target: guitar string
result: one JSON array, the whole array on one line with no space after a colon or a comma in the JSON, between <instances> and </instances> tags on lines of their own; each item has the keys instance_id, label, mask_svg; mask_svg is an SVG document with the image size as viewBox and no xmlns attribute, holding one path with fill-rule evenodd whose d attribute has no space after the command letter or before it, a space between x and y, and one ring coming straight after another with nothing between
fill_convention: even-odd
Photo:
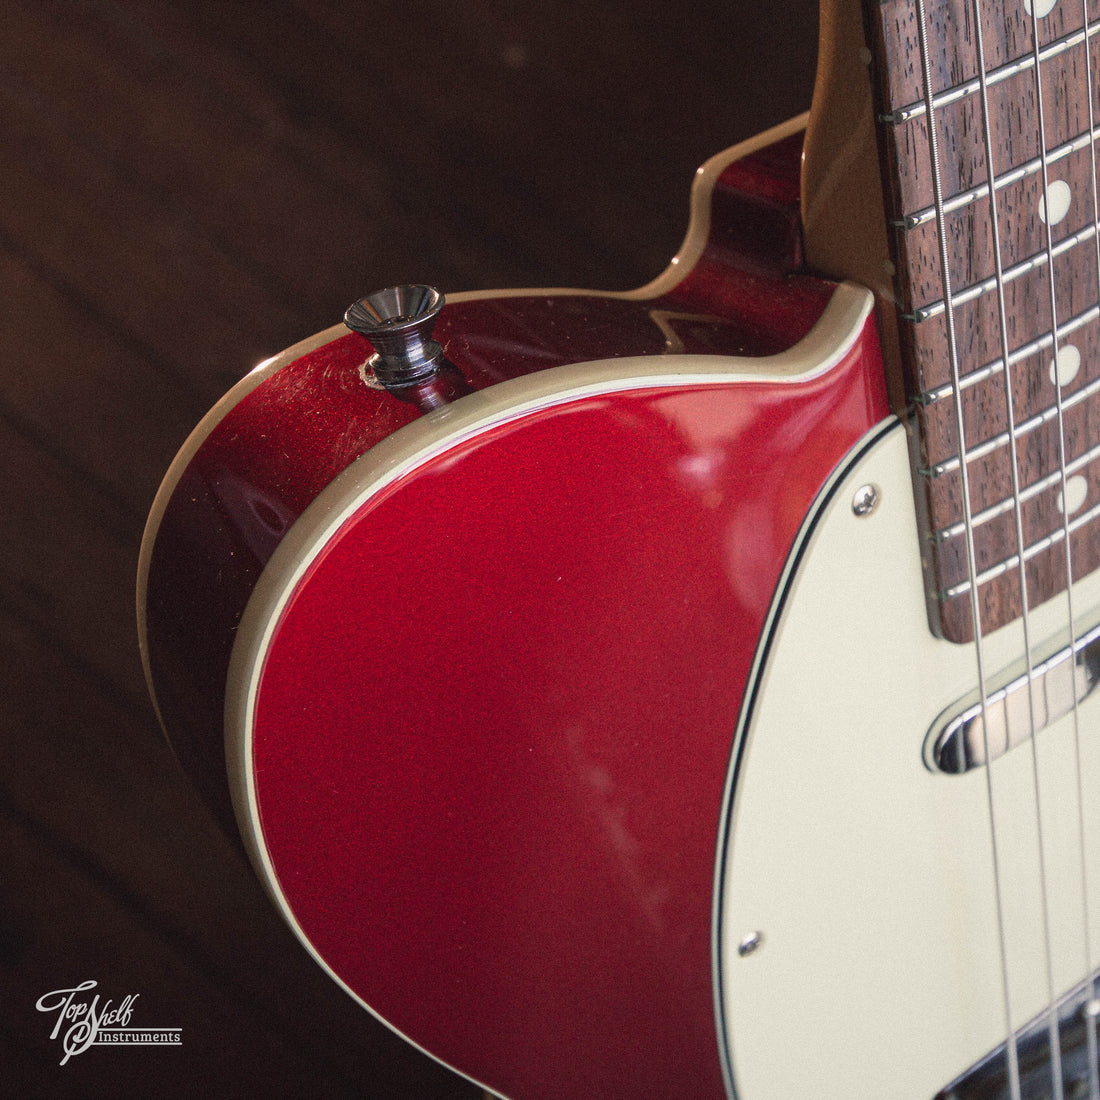
<instances>
[{"instance_id":1,"label":"guitar string","mask_svg":"<svg viewBox=\"0 0 1100 1100\"><path fill-rule=\"evenodd\" d=\"M1012 490L1010 500L1018 552L1016 556L1022 612L1021 616L1028 683L1028 713L1032 740L1036 731L1035 705L1031 687L1034 677L1029 609L1027 594L1025 551L1027 547L1023 528L1022 495L1018 464L1017 425L1013 392L1013 373L1009 347L1007 311L1005 298L1004 269L1000 238L1000 225L992 131L990 116L983 27L980 0L972 0L978 63L979 100L982 112L982 128L987 171L986 189L989 200L991 229L1002 362L1009 364L1002 377L1008 428L1007 432ZM975 517L971 515L972 526L976 526Z\"/></svg>"},{"instance_id":2,"label":"guitar string","mask_svg":"<svg viewBox=\"0 0 1100 1100\"><path fill-rule=\"evenodd\" d=\"M1025 653L1028 676L1028 703L1030 726L1031 775L1035 812L1044 965L1047 991L1047 1028L1049 1040L1049 1063L1054 1100L1064 1100L1059 1013L1055 1000L1049 880L1044 834L1040 768L1035 718L1035 684L1031 650L1029 616L1030 602L1024 556L1022 518L1017 511L1019 547L1020 594ZM1042 194L1044 198L1045 253L1050 301L1052 346L1055 365L1059 357L1057 297L1054 274L1054 257L1049 196L1049 164L1047 154L1042 87L1043 83L1036 2L1032 0L1030 8ZM1068 500L1060 387L1055 369L1055 376L1062 496L1063 503ZM992 140L988 135L988 89L982 84L982 102L987 128L987 176L991 181L995 174ZM985 69L984 47L982 43L979 4L975 1L979 47L979 70ZM998 286L998 295L1001 306L1002 339L1006 339L1003 286ZM1013 447L1012 476L1015 495L1019 493L1019 475ZM1070 654L1074 652L1072 603L1068 603ZM1006 396L1011 404L1011 375L1007 371L1004 377ZM993 232L996 254L1000 250L999 228L994 218ZM1014 433L1015 427L1010 413L1009 428L1010 438ZM1069 553L1069 529L1065 533L1067 561ZM1071 575L1066 587L1068 600L1072 579ZM995 210L994 188L990 187L992 203ZM1068 517L1063 507L1063 522L1068 524Z\"/></svg>"},{"instance_id":3,"label":"guitar string","mask_svg":"<svg viewBox=\"0 0 1100 1100\"><path fill-rule=\"evenodd\" d=\"M1013 388L1013 370L1009 366L1002 376L1007 419L1012 492L1014 529L1018 547L1017 571L1021 608L1021 622L1027 677L1027 707L1036 802L1035 809L1040 851L1040 878L1042 902L1042 918L1048 998L1053 1020L1048 1019L1052 1051L1058 1051L1051 1063L1056 1100L1062 1099L1060 1053L1056 1012L1053 1008L1053 983L1045 866L1043 862L1042 819L1038 785L1038 764L1035 747L1037 728L1035 694L1036 688L1032 646L1025 552L1027 546L1024 531ZM973 8L984 147L987 170L986 186L988 191L1002 360L1009 364L1008 328L993 140L986 72L984 36L980 0L973 0ZM990 774L992 765L987 745L986 768Z\"/></svg>"},{"instance_id":4,"label":"guitar string","mask_svg":"<svg viewBox=\"0 0 1100 1100\"><path fill-rule=\"evenodd\" d=\"M1040 51L1040 61L1046 61L1073 48L1084 40L1086 34L1090 37L1100 32L1100 24L1088 25L1086 19L1086 29L1074 31L1053 39ZM990 87L1007 80L1033 67L1035 63L1035 57L1022 57L1004 63L987 71L987 80ZM945 88L934 96L934 105L937 109L948 106L980 92L979 80L971 80ZM922 99L910 103L879 116L885 122L896 124L905 123L926 113L926 105ZM950 210L953 200L945 202L945 208ZM984 190L983 186L976 190Z\"/></svg>"},{"instance_id":5,"label":"guitar string","mask_svg":"<svg viewBox=\"0 0 1100 1100\"><path fill-rule=\"evenodd\" d=\"M1018 574L1023 641L1028 683L1027 702L1035 804L1035 816L1039 850L1039 873L1044 954L1048 1007L1048 1031L1050 1038L1050 1069L1055 1100L1063 1100L1060 1032L1057 1011L1055 1006L1048 892L1048 878L1044 852L1042 806L1039 783L1039 767L1036 740L1035 679L1031 639L1030 608L1024 552L1026 547L1021 503L1012 370L1007 368L1002 377L1007 417L1013 501L1013 518L1018 547ZM1005 363L1009 363L1008 328L996 180L996 172L980 0L973 1L982 123L996 282L996 291L1002 355ZM992 765L987 746L986 768L992 788Z\"/></svg>"},{"instance_id":6,"label":"guitar string","mask_svg":"<svg viewBox=\"0 0 1100 1100\"><path fill-rule=\"evenodd\" d=\"M1097 135L1086 133L1048 150L1048 162L1052 163L1091 146ZM1037 157L1028 160L1001 175L998 180L998 190L1003 189L1039 171L1042 164ZM973 204L984 195L986 189L984 183L960 192L944 202L945 211L950 213ZM934 219L934 208L926 207L903 214L890 223L896 227L911 230ZM1099 25L1096 33L1100 33Z\"/></svg>"},{"instance_id":7,"label":"guitar string","mask_svg":"<svg viewBox=\"0 0 1100 1100\"><path fill-rule=\"evenodd\" d=\"M1062 383L1059 366L1057 286L1052 261L1048 266L1047 280L1050 298L1053 348L1052 379L1055 389L1058 436L1059 475L1062 487L1061 504L1063 541L1065 545L1066 602L1071 654L1076 648L1073 584L1072 545L1068 504L1069 499ZM1071 695L1077 795L1077 820L1082 899L1083 941L1088 1008L1094 1007L1094 986L1092 975L1087 865L1085 844L1083 778L1082 780L1079 704L1071 665ZM1035 61L1035 80L1043 196L1049 195L1049 174L1037 14L1032 7L1032 44ZM1084 1020L1088 1055L1090 1096L1095 1098L1100 1092L1100 1077L1097 1069L1095 1020L1087 1008ZM1085 43L1086 97L1089 119L1089 135L1094 144L1091 58L1086 34ZM1090 146L1090 176L1094 226L1100 223L1098 205L1094 145ZM1048 256L1053 254L1053 235L1050 216L1043 218ZM1089 28L1087 2L1083 0L1082 12L1085 28ZM1100 241L1097 241L1097 272L1100 281ZM1033 757L1037 751L1033 743ZM1052 1016L1057 1014L1052 1005Z\"/></svg>"},{"instance_id":8,"label":"guitar string","mask_svg":"<svg viewBox=\"0 0 1100 1100\"><path fill-rule=\"evenodd\" d=\"M966 375L961 382L963 390L993 378L1003 370L1004 362L1000 359L994 359ZM1062 337L1068 337L1100 317L1100 305L1095 304L1058 327ZM1052 335L1048 333L1017 347L1011 354L1009 362L1012 365L1049 347ZM919 404L926 407L953 395L950 383L946 382L921 392L913 399Z\"/></svg>"},{"instance_id":9,"label":"guitar string","mask_svg":"<svg viewBox=\"0 0 1100 1100\"><path fill-rule=\"evenodd\" d=\"M985 676L985 660L982 635L972 512L962 402L959 396L960 372L943 201L938 142L928 41L927 17L925 0L916 0L918 40L923 81L923 93L927 109L926 122L942 281L951 376L956 389L955 412L960 458L960 476L965 529L965 545L970 583L970 606L981 713L983 717L982 731L987 761L989 757L988 734L988 701ZM1002 875L997 840L990 766L984 769L989 822L994 896L1001 967L1001 979L1011 1100L1021 1100L1021 1093L1018 1051L1012 1023L1007 966L1007 950L1001 885Z\"/></svg>"},{"instance_id":10,"label":"guitar string","mask_svg":"<svg viewBox=\"0 0 1100 1100\"><path fill-rule=\"evenodd\" d=\"M1083 947L1085 956L1086 994L1084 1017L1089 1075L1089 1100L1100 1100L1100 1072L1096 1012L1096 990L1092 955L1090 897L1084 811L1085 801L1077 692L1074 684L1073 696L1074 714L1073 726L1077 789L1077 820L1084 931ZM1089 144L1090 183L1093 221L1098 231L1094 237L1097 277L1097 290L1100 295L1100 193L1097 180L1094 105L1095 88L1089 36L1092 30L1089 23L1088 0L1081 0L1083 26L1086 33L1084 47ZM1070 543L1067 538L1067 563ZM1059 372L1055 369L1056 386Z\"/></svg>"}]
</instances>

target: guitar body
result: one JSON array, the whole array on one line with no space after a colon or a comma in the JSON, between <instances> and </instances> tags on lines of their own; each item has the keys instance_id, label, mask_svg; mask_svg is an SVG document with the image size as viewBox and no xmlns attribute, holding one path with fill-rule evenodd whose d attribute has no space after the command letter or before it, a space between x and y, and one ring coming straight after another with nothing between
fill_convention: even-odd
<instances>
[{"instance_id":1,"label":"guitar body","mask_svg":"<svg viewBox=\"0 0 1100 1100\"><path fill-rule=\"evenodd\" d=\"M311 954L354 998L431 1055L499 1095L514 1097L1021 1097L1099 1095L1095 979L1100 970L1100 812L1100 702L1100 466L1095 139L1095 32L1084 7L833 0L822 10L822 59L800 211L801 119L717 158L700 171L687 242L664 276L628 295L543 291L453 296L407 357L397 353L438 296L405 288L358 302L348 322L257 368L200 425L171 469L149 519L139 582L142 645L152 694L180 759L227 828L235 829L274 902ZM855 278L839 284L807 274L802 224L814 264ZM883 361L870 290L879 294L889 370ZM888 413L886 374L906 429Z\"/></svg>"},{"instance_id":2,"label":"guitar body","mask_svg":"<svg viewBox=\"0 0 1100 1100\"><path fill-rule=\"evenodd\" d=\"M722 1096L725 1083L714 987L715 881L731 752L752 666L786 561L806 515L836 467L887 411L869 293L791 273L796 267L797 128L713 163L696 188L693 230L672 274L638 294L616 298L567 294L451 299L435 334L476 392L426 415L363 382L364 340L330 332L254 371L198 428L167 477L149 526L142 561L143 650L157 707L181 761L224 821L234 814L253 863L283 915L323 967L365 1006L430 1054L503 1096ZM719 218L748 204L776 229L770 241Z\"/></svg>"},{"instance_id":3,"label":"guitar body","mask_svg":"<svg viewBox=\"0 0 1100 1100\"><path fill-rule=\"evenodd\" d=\"M562 378L538 378L555 392L496 406L487 399L380 445L318 499L317 517L303 516L272 559L281 583L257 585L241 623L229 672L230 760L239 771L238 802L279 903L326 966L388 1022L449 1064L507 1096L636 1095L721 1094L711 988L711 917L718 825L734 727L761 624L800 517L870 402L861 336L836 365L798 381L689 381L685 370L661 383L633 359L608 367L630 388L617 392L611 376L581 397Z\"/></svg>"}]
</instances>

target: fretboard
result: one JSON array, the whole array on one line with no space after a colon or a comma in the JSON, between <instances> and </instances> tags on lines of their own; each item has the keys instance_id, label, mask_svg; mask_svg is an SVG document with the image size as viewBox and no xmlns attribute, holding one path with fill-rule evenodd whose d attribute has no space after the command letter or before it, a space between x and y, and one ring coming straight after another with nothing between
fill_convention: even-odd
<instances>
[{"instance_id":1,"label":"fretboard","mask_svg":"<svg viewBox=\"0 0 1100 1100\"><path fill-rule=\"evenodd\" d=\"M1025 0L980 1L980 28L972 0L866 0L866 16L895 279L904 388L917 436L916 478L926 576L935 627L945 637L960 642L973 638L972 592L977 591L980 629L986 634L1068 588L1067 544L1074 581L1100 566L1100 254L1097 237L1096 127L1100 124L1100 0L1090 0L1088 21L1081 0L1037 0L1038 44Z\"/></svg>"}]
</instances>

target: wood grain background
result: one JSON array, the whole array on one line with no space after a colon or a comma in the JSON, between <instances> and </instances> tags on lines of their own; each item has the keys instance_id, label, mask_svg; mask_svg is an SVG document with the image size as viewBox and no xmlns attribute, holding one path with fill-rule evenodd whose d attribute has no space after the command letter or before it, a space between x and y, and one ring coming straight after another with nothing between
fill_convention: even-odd
<instances>
[{"instance_id":1,"label":"wood grain background","mask_svg":"<svg viewBox=\"0 0 1100 1100\"><path fill-rule=\"evenodd\" d=\"M145 516L164 469L203 412L256 361L335 321L360 293L399 281L426 281L447 290L516 285L628 288L655 276L680 244L692 172L708 155L808 107L816 42L816 8L807 0L671 4L650 0L545 0L541 3L294 0L7 0L0 10L0 644L5 675L0 701L0 1079L11 1096L468 1096L472 1091L371 1021L301 951L181 777L160 736L142 682L132 610L136 558ZM66 1064L36 999L91 978L105 999L137 994L132 1024L183 1028L181 1049L92 1049Z\"/></svg>"}]
</instances>

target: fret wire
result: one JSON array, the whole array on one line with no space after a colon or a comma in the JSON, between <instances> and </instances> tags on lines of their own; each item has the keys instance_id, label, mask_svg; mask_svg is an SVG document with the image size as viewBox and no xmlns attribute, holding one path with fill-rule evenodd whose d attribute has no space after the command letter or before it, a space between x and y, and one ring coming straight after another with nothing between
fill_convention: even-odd
<instances>
[{"instance_id":1,"label":"fret wire","mask_svg":"<svg viewBox=\"0 0 1100 1100\"><path fill-rule=\"evenodd\" d=\"M1076 137L1056 147L1048 154L1047 163L1054 163L1074 153L1095 145L1100 138L1100 130L1091 128ZM996 179L993 189L1000 190L1042 170L1042 157L1036 157L1019 165ZM945 213L952 213L969 205L988 194L988 186L984 182L946 200L943 205ZM932 205L891 220L893 227L911 230L935 219L935 210Z\"/></svg>"},{"instance_id":2,"label":"fret wire","mask_svg":"<svg viewBox=\"0 0 1100 1100\"><path fill-rule=\"evenodd\" d=\"M965 391L977 384L1001 373L1004 365L1003 358L998 358L961 378L960 391ZM1058 339L1068 337L1091 321L1100 317L1100 305L1095 305L1058 327ZM1008 360L1011 367L1029 356L1052 345L1054 336L1049 332L1010 353ZM929 407L946 397L952 396L955 392L951 383L947 382L938 387L921 392L913 400L922 407Z\"/></svg>"},{"instance_id":3,"label":"fret wire","mask_svg":"<svg viewBox=\"0 0 1100 1100\"><path fill-rule=\"evenodd\" d=\"M1058 417L1058 406L1054 405L1028 419L1017 424L1011 434L1014 439L1019 439ZM966 455L968 462L989 455L1007 445L1010 433L1006 430L976 446L969 448ZM1062 409L1070 409L1085 401L1100 391L1100 376L1065 399L1062 404ZM929 478L937 478L960 468L960 459L957 455L931 466L918 468L918 473Z\"/></svg>"},{"instance_id":4,"label":"fret wire","mask_svg":"<svg viewBox=\"0 0 1100 1100\"><path fill-rule=\"evenodd\" d=\"M986 75L986 87L993 87L1018 74L1033 69L1035 65L1035 53L1003 64ZM932 97L933 109L939 109L978 93L981 87L979 79L975 78L945 90ZM1039 51L1039 60L1044 62L1082 43L1086 36L1085 28L1081 28L1053 41ZM927 114L926 101L919 100L878 116L882 122L898 125ZM1087 36L1092 37L1100 33L1100 21L1088 25Z\"/></svg>"},{"instance_id":5,"label":"fret wire","mask_svg":"<svg viewBox=\"0 0 1100 1100\"><path fill-rule=\"evenodd\" d=\"M1030 272L1044 267L1051 260L1094 238L1097 232L1097 226L1092 224L1065 238L1052 247L1031 256L1003 272L1003 282L1010 282ZM975 300L996 289L998 282L996 275L963 289L953 296L954 305L961 305ZM919 323L943 313L946 307L942 299L902 314L903 319Z\"/></svg>"},{"instance_id":6,"label":"fret wire","mask_svg":"<svg viewBox=\"0 0 1100 1100\"><path fill-rule=\"evenodd\" d=\"M1013 509L1015 502L1014 497L1007 497L972 516L972 526L978 527ZM1059 482L1061 478L1060 471L1054 471L1021 490L1018 496L1020 503L1025 503ZM1100 457L1100 443L1067 464L1067 475L1072 474L1086 467L1093 461ZM941 528L929 535L930 541L939 544L959 536L964 530L964 526L960 521L947 527Z\"/></svg>"},{"instance_id":7,"label":"fret wire","mask_svg":"<svg viewBox=\"0 0 1100 1100\"><path fill-rule=\"evenodd\" d=\"M1058 527L1025 549L1023 559L1025 563L1030 561L1043 552L1052 548L1065 540L1067 526L1070 536L1100 517L1100 502L1087 512L1066 524ZM994 564L978 576L977 583L979 587L998 577L1019 564L1020 557L1018 553ZM970 581L966 580L939 592L939 598L945 600L957 598L970 592Z\"/></svg>"}]
</instances>

